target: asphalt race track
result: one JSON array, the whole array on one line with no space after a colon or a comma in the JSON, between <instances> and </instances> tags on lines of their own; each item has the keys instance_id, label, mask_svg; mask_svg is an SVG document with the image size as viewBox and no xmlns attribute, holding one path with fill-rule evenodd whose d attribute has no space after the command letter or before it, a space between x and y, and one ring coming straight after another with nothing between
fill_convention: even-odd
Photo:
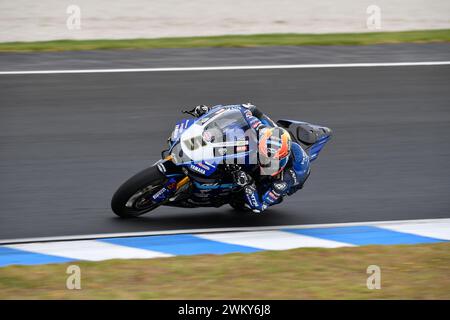
<instances>
[{"instance_id":1,"label":"asphalt race track","mask_svg":"<svg viewBox=\"0 0 450 320\"><path fill-rule=\"evenodd\" d=\"M19 75L0 75L0 239L101 233L222 227L326 223L450 217L450 89L450 66L409 66L393 67L209 71L87 74ZM257 105L275 119L288 118L303 120L328 126L334 130L334 139L327 145L313 165L311 176L303 190L262 215L238 216L227 206L217 209L192 209L160 208L151 214L130 220L117 219L109 207L110 198L119 185L130 176L156 161L176 121L183 116L180 112L183 107L201 104L231 104L249 101Z\"/></svg>"},{"instance_id":2,"label":"asphalt race track","mask_svg":"<svg viewBox=\"0 0 450 320\"><path fill-rule=\"evenodd\" d=\"M217 66L252 65L293 64L359 63L372 62L402 62L425 61L450 61L450 43L436 43L420 44L385 44L365 46L292 46L270 47L228 48L155 49L131 50L76 51L58 52L11 53L5 52L0 53L0 71L37 70L92 69L117 68L145 68L168 67L194 67Z\"/></svg>"}]
</instances>

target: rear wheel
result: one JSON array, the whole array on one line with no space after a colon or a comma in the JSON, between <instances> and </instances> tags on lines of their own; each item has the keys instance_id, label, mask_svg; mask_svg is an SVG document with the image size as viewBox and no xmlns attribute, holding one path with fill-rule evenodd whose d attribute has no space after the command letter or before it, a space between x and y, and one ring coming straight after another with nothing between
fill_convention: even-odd
<instances>
[{"instance_id":1,"label":"rear wheel","mask_svg":"<svg viewBox=\"0 0 450 320\"><path fill-rule=\"evenodd\" d=\"M130 218L139 216L157 208L160 204L153 201L152 196L162 188L167 179L158 169L155 165L142 171L133 176L120 186L113 196L111 202L111 208L115 214L123 218Z\"/></svg>"}]
</instances>

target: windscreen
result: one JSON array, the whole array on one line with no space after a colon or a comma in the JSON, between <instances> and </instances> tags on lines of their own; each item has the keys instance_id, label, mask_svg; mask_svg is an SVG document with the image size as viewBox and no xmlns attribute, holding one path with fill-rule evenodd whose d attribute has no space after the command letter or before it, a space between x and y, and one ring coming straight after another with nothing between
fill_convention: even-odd
<instances>
[{"instance_id":1,"label":"windscreen","mask_svg":"<svg viewBox=\"0 0 450 320\"><path fill-rule=\"evenodd\" d=\"M244 152L249 152L250 140L255 139L256 135L253 129L250 128L246 120L240 110L235 108L221 108L216 111L214 111L199 119L185 131L181 134L179 146L174 149L178 158L176 162L182 162L195 161L193 162L208 161L214 159L216 163L221 158L231 158Z\"/></svg>"}]
</instances>

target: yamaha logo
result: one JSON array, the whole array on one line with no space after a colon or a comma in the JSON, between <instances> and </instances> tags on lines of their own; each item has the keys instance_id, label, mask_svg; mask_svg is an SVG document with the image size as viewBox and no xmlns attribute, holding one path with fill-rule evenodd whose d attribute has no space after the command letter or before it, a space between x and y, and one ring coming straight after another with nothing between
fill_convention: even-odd
<instances>
[{"instance_id":1,"label":"yamaha logo","mask_svg":"<svg viewBox=\"0 0 450 320\"><path fill-rule=\"evenodd\" d=\"M192 165L191 164L190 169L194 171L202 174L206 174L206 171L205 170L198 167L194 165Z\"/></svg>"}]
</instances>

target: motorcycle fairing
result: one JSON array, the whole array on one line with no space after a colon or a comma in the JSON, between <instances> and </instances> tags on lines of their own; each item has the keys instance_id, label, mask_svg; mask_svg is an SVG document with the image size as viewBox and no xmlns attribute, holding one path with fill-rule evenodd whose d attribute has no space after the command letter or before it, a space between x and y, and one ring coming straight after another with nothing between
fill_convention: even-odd
<instances>
[{"instance_id":1,"label":"motorcycle fairing","mask_svg":"<svg viewBox=\"0 0 450 320\"><path fill-rule=\"evenodd\" d=\"M176 179L172 178L170 178L161 189L152 196L152 200L156 203L160 203L164 201L169 197L175 193L176 189L177 183Z\"/></svg>"},{"instance_id":2,"label":"motorcycle fairing","mask_svg":"<svg viewBox=\"0 0 450 320\"><path fill-rule=\"evenodd\" d=\"M332 133L331 129L323 126L314 125L309 123L300 121L283 119L276 121L278 125L288 130L294 140L306 146L305 150L308 152L311 161L315 160L320 152L328 141L331 139Z\"/></svg>"},{"instance_id":3,"label":"motorcycle fairing","mask_svg":"<svg viewBox=\"0 0 450 320\"><path fill-rule=\"evenodd\" d=\"M217 183L202 183L195 181L194 180L194 185L197 189L204 190L224 189L231 189L238 186L237 184L233 183L225 183L221 184Z\"/></svg>"},{"instance_id":4,"label":"motorcycle fairing","mask_svg":"<svg viewBox=\"0 0 450 320\"><path fill-rule=\"evenodd\" d=\"M207 161L202 161L200 162L193 163L195 162L193 162L188 165L186 163L185 167L186 167L193 171L202 175L209 176L213 174L217 169L217 165L215 163L211 163Z\"/></svg>"},{"instance_id":5,"label":"motorcycle fairing","mask_svg":"<svg viewBox=\"0 0 450 320\"><path fill-rule=\"evenodd\" d=\"M327 136L322 138L314 144L309 148L310 161L314 161L318 156L318 155L327 142L330 140L331 136Z\"/></svg>"},{"instance_id":6,"label":"motorcycle fairing","mask_svg":"<svg viewBox=\"0 0 450 320\"><path fill-rule=\"evenodd\" d=\"M245 113L246 109L239 105L230 105L214 109L190 123L186 125L180 125L176 134L171 134L176 139L171 139L172 143L169 151L173 158L176 165L182 166L199 174L210 176L215 170L220 163L232 163L233 160L238 159L238 164L248 164L256 144L250 142L251 138L256 139L256 132L254 137L246 137L245 133L252 132Z\"/></svg>"},{"instance_id":7,"label":"motorcycle fairing","mask_svg":"<svg viewBox=\"0 0 450 320\"><path fill-rule=\"evenodd\" d=\"M191 126L195 121L194 119L182 119L181 121L177 122L173 131L170 139L172 143L172 144L178 140L181 136L183 132Z\"/></svg>"}]
</instances>

